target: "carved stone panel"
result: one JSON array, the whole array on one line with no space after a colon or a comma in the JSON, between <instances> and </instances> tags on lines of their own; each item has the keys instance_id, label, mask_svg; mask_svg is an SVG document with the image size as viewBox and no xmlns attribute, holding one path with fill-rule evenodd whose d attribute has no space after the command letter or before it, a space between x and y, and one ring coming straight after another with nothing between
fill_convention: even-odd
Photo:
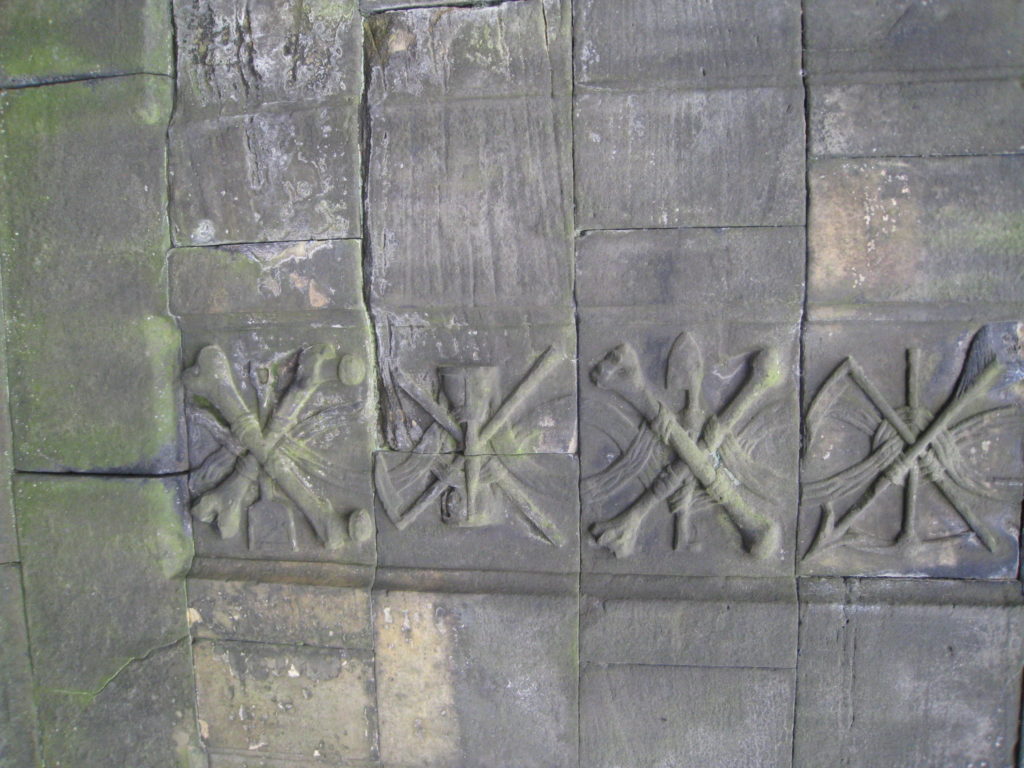
<instances>
[{"instance_id":1,"label":"carved stone panel","mask_svg":"<svg viewBox=\"0 0 1024 768\"><path fill-rule=\"evenodd\" d=\"M579 250L581 438L584 568L605 572L695 574L790 573L796 487L796 323L799 317L801 238L798 230L775 229L749 233L740 230L591 233L581 241Z\"/></svg>"},{"instance_id":2,"label":"carved stone panel","mask_svg":"<svg viewBox=\"0 0 1024 768\"><path fill-rule=\"evenodd\" d=\"M358 304L358 246L341 240L333 243L291 243L216 249L182 249L172 257L173 308L180 315L184 332L184 371L182 375L189 427L190 487L198 550L201 555L373 563L374 555L370 474L374 431L371 348L365 315Z\"/></svg>"}]
</instances>

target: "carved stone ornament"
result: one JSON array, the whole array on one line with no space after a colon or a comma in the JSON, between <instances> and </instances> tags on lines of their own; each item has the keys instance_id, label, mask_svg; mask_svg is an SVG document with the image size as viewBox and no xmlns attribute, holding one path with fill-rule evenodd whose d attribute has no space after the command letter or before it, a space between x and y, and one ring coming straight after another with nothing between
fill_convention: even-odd
<instances>
[{"instance_id":1,"label":"carved stone ornament","mask_svg":"<svg viewBox=\"0 0 1024 768\"><path fill-rule=\"evenodd\" d=\"M183 384L191 399L190 419L211 434L220 446L190 473L189 483L193 498L192 513L197 520L215 525L223 538L237 537L247 519L251 547L254 539L275 540L297 549L296 512L300 513L323 545L332 550L369 540L373 534L372 518L365 508L342 513L318 489L318 482L339 483L342 470L313 446L317 433L330 429L338 407L308 408L321 386L340 377L343 384L365 377L365 363L351 355L339 356L334 348L326 344L291 352L267 364L252 364L247 367L259 402L252 406L241 393L226 352L217 345L202 348L194 365L183 373Z\"/></svg>"},{"instance_id":2,"label":"carved stone ornament","mask_svg":"<svg viewBox=\"0 0 1024 768\"><path fill-rule=\"evenodd\" d=\"M609 519L590 526L594 540L620 558L633 555L642 523L665 501L675 520L674 550L693 545L692 518L696 513L720 510L737 535L741 548L753 557L763 559L779 551L781 530L778 521L760 511L778 481L772 469L753 457L753 449L770 425L768 395L784 381L779 353L771 347L755 351L750 361L748 378L738 392L715 412L703 400L704 361L699 347L689 332L677 336L668 357L664 391L646 380L634 349L628 344L619 344L591 369L590 380L598 387L615 393L642 417L637 434L628 447L605 470L584 480L582 492L587 503L599 505L627 483L639 476L645 489L627 508ZM680 411L667 403L678 400L685 403Z\"/></svg>"},{"instance_id":3,"label":"carved stone ornament","mask_svg":"<svg viewBox=\"0 0 1024 768\"><path fill-rule=\"evenodd\" d=\"M853 357L846 358L821 386L810 405L805 424L808 447L824 420L837 420L868 437L869 453L852 465L803 485L802 504L821 504L822 516L804 560L812 560L832 548L849 546L865 550L918 549L954 540L973 539L993 556L1004 556L1015 541L994 529L977 511L982 503L994 501L1011 504L1020 499L1020 478L988 476L984 457L997 436L1010 430L1018 434L1024 424L1020 402L980 409L987 397L1019 400L1019 382L1024 378L1024 363L1021 356L1024 324L1015 322L986 324L973 338L953 392L936 412L929 411L920 400L921 352L917 349L907 349L905 405L892 405ZM902 488L902 519L896 539L888 539L858 528L858 524L874 508L882 494L891 488ZM947 509L952 510L962 523L961 530L931 538L923 536L919 495L924 484L932 484Z\"/></svg>"},{"instance_id":4,"label":"carved stone ornament","mask_svg":"<svg viewBox=\"0 0 1024 768\"><path fill-rule=\"evenodd\" d=\"M428 509L438 508L442 523L455 526L478 527L504 524L505 510L509 506L531 536L551 545L562 546L566 539L542 509L543 498L509 468L507 457L524 455L525 448L533 439L528 413L523 413L525 403L551 373L560 358L551 347L536 359L522 380L505 397L500 396L498 367L490 365L451 365L437 368L438 395L432 396L394 370L391 377L432 419L411 453L399 465L389 468L386 462L378 462L374 478L378 496L389 519L402 531ZM420 491L425 478L433 477L426 490Z\"/></svg>"}]
</instances>

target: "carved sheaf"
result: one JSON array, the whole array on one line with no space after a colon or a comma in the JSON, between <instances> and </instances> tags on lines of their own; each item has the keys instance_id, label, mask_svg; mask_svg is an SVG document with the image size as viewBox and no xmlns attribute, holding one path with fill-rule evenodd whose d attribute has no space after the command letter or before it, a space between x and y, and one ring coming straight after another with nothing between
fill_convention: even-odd
<instances>
[{"instance_id":1,"label":"carved sheaf","mask_svg":"<svg viewBox=\"0 0 1024 768\"><path fill-rule=\"evenodd\" d=\"M249 366L259 401L254 408L243 395L226 353L218 346L207 346L200 351L195 364L183 372L183 384L190 397L190 420L208 431L220 446L190 473L189 485L193 496L192 514L199 521L215 525L223 538L233 538L242 533L242 521L247 518L250 541L297 547L295 510L304 517L320 542L330 550L367 541L373 534L372 519L365 509L340 513L318 490L314 478L336 483L338 469L312 445L317 434L332 427L332 417L338 416L329 408L309 413L309 404L323 385L339 377L344 384L359 384L365 376L365 363L352 355L341 355L330 345L320 345L290 353L270 364Z\"/></svg>"},{"instance_id":2,"label":"carved sheaf","mask_svg":"<svg viewBox=\"0 0 1024 768\"><path fill-rule=\"evenodd\" d=\"M376 463L375 480L378 496L388 517L402 531L429 509L438 510L441 522L451 526L477 527L503 524L505 508L511 508L532 536L554 546L563 546L565 538L545 512L539 495L510 469L504 457L521 454L533 435L528 401L550 375L561 358L551 347L539 356L511 392L501 395L499 369L491 365L451 365L437 368L437 393L434 397L393 369L390 374L397 387L432 419L415 445L414 452L394 468L383 461Z\"/></svg>"},{"instance_id":3,"label":"carved sheaf","mask_svg":"<svg viewBox=\"0 0 1024 768\"><path fill-rule=\"evenodd\" d=\"M1024 323L1011 322L987 324L974 336L956 386L946 402L935 414L922 406L920 394L921 350L907 349L906 404L894 407L853 357L846 358L829 376L811 402L805 422L808 446L824 420L835 420L869 437L869 453L859 461L832 474L805 484L801 492L803 504L821 504L822 516L804 560L811 559L835 547L850 546L866 549L920 547L939 542L921 537L919 492L924 483L930 483L961 521L965 530L955 538L971 537L994 556L1004 556L1014 542L991 527L976 510L980 501L993 500L1010 503L1020 498L1020 479L986 476L985 469L967 458L972 447L1011 429L1019 433L1024 423L1019 402L977 411L978 402L994 393L1002 393L1004 399L1020 400L1018 387L1024 376L1021 354ZM884 491L895 486L903 489L899 532L892 541L856 530L857 523L873 508Z\"/></svg>"},{"instance_id":4,"label":"carved sheaf","mask_svg":"<svg viewBox=\"0 0 1024 768\"><path fill-rule=\"evenodd\" d=\"M768 397L785 378L778 351L772 348L760 349L751 356L748 378L735 396L715 413L709 411L701 396L705 365L699 346L691 334L683 333L675 341L666 362L666 386L662 389L645 379L636 351L627 343L612 348L589 372L593 385L616 394L643 418L634 440L606 469L584 481L583 494L587 502L598 505L634 479L640 478L645 490L633 503L610 519L593 524L590 531L596 542L620 558L633 555L643 521L664 502L676 517L675 549L692 545L692 517L697 511L720 509L739 536L742 549L754 558L764 559L780 551L780 522L754 509L749 499L772 497L772 486L778 482L771 468L753 458L750 449L766 422L760 417L769 410ZM679 412L667 404L667 400L686 401Z\"/></svg>"}]
</instances>

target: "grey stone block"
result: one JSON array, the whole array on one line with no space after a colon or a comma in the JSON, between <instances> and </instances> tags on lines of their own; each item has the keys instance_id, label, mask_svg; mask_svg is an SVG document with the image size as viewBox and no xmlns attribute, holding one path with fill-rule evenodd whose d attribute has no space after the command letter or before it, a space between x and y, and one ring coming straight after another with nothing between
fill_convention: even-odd
<instances>
[{"instance_id":1,"label":"grey stone block","mask_svg":"<svg viewBox=\"0 0 1024 768\"><path fill-rule=\"evenodd\" d=\"M802 574L933 576L1012 579L1018 568L1022 466L1020 432L1023 421L1019 383L1023 370L1019 350L1021 331L1017 323L996 324L983 331L975 321L908 317L869 308L836 321L817 320L809 324L805 336L805 439L798 557ZM988 364L989 353L1010 367L972 395L968 387ZM897 434L883 408L905 420L907 435ZM913 448L926 437L925 428L936 430L920 452Z\"/></svg>"},{"instance_id":2,"label":"grey stone block","mask_svg":"<svg viewBox=\"0 0 1024 768\"><path fill-rule=\"evenodd\" d=\"M823 85L810 87L810 152L819 157L846 156L961 155L1017 152L1024 148L1024 90L1017 79L918 83Z\"/></svg>"},{"instance_id":3,"label":"grey stone block","mask_svg":"<svg viewBox=\"0 0 1024 768\"><path fill-rule=\"evenodd\" d=\"M773 0L759 4L755 14L743 0L728 0L711 3L680 3L673 0L641 0L624 4L614 0L585 0L575 5L575 76L577 83L630 90L637 86L732 87L779 84L796 85L800 83L801 7L797 0Z\"/></svg>"},{"instance_id":4,"label":"grey stone block","mask_svg":"<svg viewBox=\"0 0 1024 768\"><path fill-rule=\"evenodd\" d=\"M32 677L25 621L20 570L16 565L0 566L0 654L0 766L12 768L35 765L37 749L36 717L33 693Z\"/></svg>"},{"instance_id":5,"label":"grey stone block","mask_svg":"<svg viewBox=\"0 0 1024 768\"><path fill-rule=\"evenodd\" d=\"M577 226L583 229L784 225L801 225L804 218L804 133L802 88L762 88L659 92L608 92L586 88L577 91L574 123L576 168Z\"/></svg>"},{"instance_id":6,"label":"grey stone block","mask_svg":"<svg viewBox=\"0 0 1024 768\"><path fill-rule=\"evenodd\" d=\"M376 320L384 398L384 421L388 446L401 452L482 454L573 453L576 444L575 333L568 310L526 312L444 312L392 315L378 312ZM472 418L474 432L454 425Z\"/></svg>"},{"instance_id":7,"label":"grey stone block","mask_svg":"<svg viewBox=\"0 0 1024 768\"><path fill-rule=\"evenodd\" d=\"M513 765L525 768L566 768L577 765L577 597L548 597L524 595L453 595L407 592L386 592L375 597L375 632L380 730L380 759L386 765L443 768L491 768L496 765Z\"/></svg>"},{"instance_id":8,"label":"grey stone block","mask_svg":"<svg viewBox=\"0 0 1024 768\"><path fill-rule=\"evenodd\" d=\"M433 306L529 307L571 304L571 199L569 134L568 3L538 0L482 8L394 12L373 17L370 22L370 153L367 186L372 269L371 294L375 305L392 308Z\"/></svg>"},{"instance_id":9,"label":"grey stone block","mask_svg":"<svg viewBox=\"0 0 1024 768\"><path fill-rule=\"evenodd\" d=\"M43 690L39 693L39 714L42 725L43 764L54 767L128 765L144 768L165 768L170 765L186 768L206 768L206 757L201 748L196 726L191 656L187 641L183 640L129 663L94 696L74 693Z\"/></svg>"},{"instance_id":10,"label":"grey stone block","mask_svg":"<svg viewBox=\"0 0 1024 768\"><path fill-rule=\"evenodd\" d=\"M302 760L330 765L365 764L376 757L376 713L374 701L374 670L372 654L366 651L259 643L201 640L194 645L198 715L204 743L212 750L230 752L253 759Z\"/></svg>"},{"instance_id":11,"label":"grey stone block","mask_svg":"<svg viewBox=\"0 0 1024 768\"><path fill-rule=\"evenodd\" d=\"M368 650L372 649L369 592L357 589L293 584L190 579L188 583L189 617L193 637L209 639L232 640Z\"/></svg>"},{"instance_id":12,"label":"grey stone block","mask_svg":"<svg viewBox=\"0 0 1024 768\"><path fill-rule=\"evenodd\" d=\"M165 77L135 76L12 91L3 94L0 173L4 191L0 235L7 300L8 364L16 467L21 470L64 471L171 472L182 467L180 396L173 373L179 353L179 337L166 311L166 283L162 275L166 245L164 145L171 102L171 83Z\"/></svg>"},{"instance_id":13,"label":"grey stone block","mask_svg":"<svg viewBox=\"0 0 1024 768\"><path fill-rule=\"evenodd\" d=\"M801 616L801 642L796 721L795 764L809 768L829 766L1012 765L1019 732L1019 699L1021 680L1021 610L1018 588L1015 600L990 600L989 604L971 605L978 595L964 599L955 583L926 583L913 590L904 587L889 595L873 595L868 581L831 582L820 596L809 583ZM1006 594L1006 588L995 587L986 591ZM869 595L859 595L863 584Z\"/></svg>"},{"instance_id":14,"label":"grey stone block","mask_svg":"<svg viewBox=\"0 0 1024 768\"><path fill-rule=\"evenodd\" d=\"M768 669L792 669L796 667L798 610L794 580L666 579L667 584L650 586L649 579L637 580L613 576L609 579L591 578L584 581L580 623L581 662L614 665L759 668Z\"/></svg>"},{"instance_id":15,"label":"grey stone block","mask_svg":"<svg viewBox=\"0 0 1024 768\"><path fill-rule=\"evenodd\" d=\"M581 675L581 764L593 768L616 768L620 766L712 766L724 768L754 768L791 765L792 707L796 674L791 670L676 667L586 664Z\"/></svg>"},{"instance_id":16,"label":"grey stone block","mask_svg":"<svg viewBox=\"0 0 1024 768\"><path fill-rule=\"evenodd\" d=\"M575 457L564 455L474 456L377 453L376 462L378 564L382 567L576 573L579 569L579 522L578 465ZM420 500L432 495L432 503L420 505Z\"/></svg>"},{"instance_id":17,"label":"grey stone block","mask_svg":"<svg viewBox=\"0 0 1024 768\"><path fill-rule=\"evenodd\" d=\"M1013 0L991 0L981 3L965 3L955 0L809 0L805 10L807 68L813 74L839 74L885 72L898 73L902 80L958 70L971 71L975 76L981 71L1019 69L1024 63L1024 21L1019 4Z\"/></svg>"},{"instance_id":18,"label":"grey stone block","mask_svg":"<svg viewBox=\"0 0 1024 768\"><path fill-rule=\"evenodd\" d=\"M362 89L362 23L355 0L316 4L214 0L189 4L182 0L174 4L178 35L178 103L170 133L171 207L172 233L177 245L359 236L361 229L359 111Z\"/></svg>"},{"instance_id":19,"label":"grey stone block","mask_svg":"<svg viewBox=\"0 0 1024 768\"><path fill-rule=\"evenodd\" d=\"M191 564L192 548L183 517L184 487L179 479L111 479L39 477L20 475L14 485L29 632L33 639L32 654L35 679L39 688L95 695L126 664L144 657L153 650L168 646L187 636L185 592L182 577Z\"/></svg>"},{"instance_id":20,"label":"grey stone block","mask_svg":"<svg viewBox=\"0 0 1024 768\"><path fill-rule=\"evenodd\" d=\"M827 160L814 163L810 172L809 261L808 301L810 305L879 303L934 304L933 312L940 312L940 305L960 305L959 315L972 314L971 307L982 304L1020 305L1024 282L1019 266L1024 247L1020 234L1020 212L1024 207L1024 187L1018 182L1024 170L1024 156L882 160Z\"/></svg>"},{"instance_id":21,"label":"grey stone block","mask_svg":"<svg viewBox=\"0 0 1024 768\"><path fill-rule=\"evenodd\" d=\"M6 2L0 24L0 39L5 40L0 55L0 87L46 82L90 76L145 73L166 75L172 72L172 30L170 8L163 0L91 0L82 3L53 5L35 0L12 0Z\"/></svg>"},{"instance_id":22,"label":"grey stone block","mask_svg":"<svg viewBox=\"0 0 1024 768\"><path fill-rule=\"evenodd\" d=\"M18 561L18 552L13 501L11 492L10 477L13 466L11 439L10 408L7 386L0 386L0 564ZM0 382L7 382L6 326L3 305L2 276L0 276Z\"/></svg>"},{"instance_id":23,"label":"grey stone block","mask_svg":"<svg viewBox=\"0 0 1024 768\"><path fill-rule=\"evenodd\" d=\"M795 467L798 438L796 344L801 305L803 246L799 229L591 233L580 240L579 249L581 452L584 571L705 575L784 575L791 572L791 545L796 506Z\"/></svg>"}]
</instances>

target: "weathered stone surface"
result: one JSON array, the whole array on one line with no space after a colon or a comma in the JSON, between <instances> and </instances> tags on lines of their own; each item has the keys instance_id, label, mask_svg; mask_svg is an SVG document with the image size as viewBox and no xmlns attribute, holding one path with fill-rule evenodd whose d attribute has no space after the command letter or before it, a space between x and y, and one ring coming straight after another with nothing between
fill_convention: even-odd
<instances>
[{"instance_id":1,"label":"weathered stone surface","mask_svg":"<svg viewBox=\"0 0 1024 768\"><path fill-rule=\"evenodd\" d=\"M372 655L365 651L258 643L201 640L194 645L199 720L204 742L211 751L233 753L238 756L306 760L320 764L345 765L355 761L368 761L376 757L376 713L374 703L374 676Z\"/></svg>"},{"instance_id":2,"label":"weathered stone surface","mask_svg":"<svg viewBox=\"0 0 1024 768\"><path fill-rule=\"evenodd\" d=\"M110 479L39 477L20 475L14 485L26 600L26 606L36 684L45 690L96 693L126 664L145 656L153 650L170 645L186 635L184 583L180 578L189 567L192 551L183 516L183 483L178 479Z\"/></svg>"},{"instance_id":3,"label":"weathered stone surface","mask_svg":"<svg viewBox=\"0 0 1024 768\"><path fill-rule=\"evenodd\" d=\"M800 594L808 600L801 614L801 659L797 698L795 764L812 768L843 764L853 767L887 765L1012 765L1019 732L1022 619L1019 587L993 586L979 595L979 586L949 582L902 583L876 580L810 581Z\"/></svg>"},{"instance_id":4,"label":"weathered stone surface","mask_svg":"<svg viewBox=\"0 0 1024 768\"><path fill-rule=\"evenodd\" d=\"M171 101L171 83L166 77L138 76L10 91L1 96L0 176L4 193L0 207L0 237L7 304L9 371L16 468L24 470L75 471L164 472L180 469L183 457L179 413L180 396L173 373L179 353L178 335L166 312L166 284L162 276L166 244L164 142Z\"/></svg>"},{"instance_id":5,"label":"weathered stone surface","mask_svg":"<svg viewBox=\"0 0 1024 768\"><path fill-rule=\"evenodd\" d=\"M395 315L379 312L376 317L383 394L384 420L387 442L393 450L426 453L501 454L572 453L576 447L575 332L568 310L526 312L443 312ZM452 426L468 417L474 421L474 434Z\"/></svg>"},{"instance_id":6,"label":"weathered stone surface","mask_svg":"<svg viewBox=\"0 0 1024 768\"><path fill-rule=\"evenodd\" d=\"M581 229L615 229L655 227L798 225L804 222L804 158L803 95L802 88L752 88L699 91L616 91L579 90L575 103L575 133L577 224Z\"/></svg>"},{"instance_id":7,"label":"weathered stone surface","mask_svg":"<svg viewBox=\"0 0 1024 768\"><path fill-rule=\"evenodd\" d=\"M372 564L374 558L371 475L376 426L372 344L360 290L359 248L354 240L319 243L306 242L177 249L171 255L172 310L180 315L184 336L184 387L187 394L192 504L199 553L212 556L335 561Z\"/></svg>"},{"instance_id":8,"label":"weathered stone surface","mask_svg":"<svg viewBox=\"0 0 1024 768\"><path fill-rule=\"evenodd\" d=\"M627 765L670 766L675 764L724 767L791 766L792 700L794 693L794 673L790 670L705 668L586 664L581 675L581 764L593 768L614 768Z\"/></svg>"},{"instance_id":9,"label":"weathered stone surface","mask_svg":"<svg viewBox=\"0 0 1024 768\"><path fill-rule=\"evenodd\" d=\"M869 310L844 322L813 322L805 334L806 384L805 453L798 553L803 574L937 576L975 578L1012 578L1018 567L1022 469L1020 431L1023 423L1021 382L1024 370L1019 351L1021 329L1014 323L993 326L972 345L980 326L972 322L909 322L891 311L873 319ZM990 353L1009 366L1005 374L972 396L965 393L986 366ZM900 473L899 456L908 456L932 423L938 425L934 444L909 463L910 473ZM899 436L879 407L879 401L906 421L912 433ZM856 371L843 367L847 358L855 360Z\"/></svg>"},{"instance_id":10,"label":"weathered stone surface","mask_svg":"<svg viewBox=\"0 0 1024 768\"><path fill-rule=\"evenodd\" d=\"M666 579L664 584L615 577L606 581L591 578L584 582L580 623L581 660L586 663L666 666L792 669L796 667L798 610L794 580Z\"/></svg>"},{"instance_id":11,"label":"weathered stone surface","mask_svg":"<svg viewBox=\"0 0 1024 768\"><path fill-rule=\"evenodd\" d=\"M579 521L578 464L573 456L547 454L516 456L468 456L377 453L376 462L378 564L385 567L575 573L579 568ZM419 500L430 493L435 497L431 504L419 508ZM472 498L468 498L470 481L473 485Z\"/></svg>"},{"instance_id":12,"label":"weathered stone surface","mask_svg":"<svg viewBox=\"0 0 1024 768\"><path fill-rule=\"evenodd\" d=\"M6 329L2 283L2 274L0 274L0 383L0 449L0 564L17 561L18 553L13 502L11 491L10 478L13 462L11 439L10 412L7 385Z\"/></svg>"},{"instance_id":13,"label":"weathered stone surface","mask_svg":"<svg viewBox=\"0 0 1024 768\"><path fill-rule=\"evenodd\" d=\"M1024 170L1024 156L882 160L827 160L812 166L809 235L810 256L808 298L810 305L895 302L936 304L962 304L961 316L979 303L1019 304L1024 293L1024 279L1018 266L1024 250L1024 187L1018 182Z\"/></svg>"},{"instance_id":14,"label":"weathered stone surface","mask_svg":"<svg viewBox=\"0 0 1024 768\"><path fill-rule=\"evenodd\" d=\"M370 149L368 176L368 225L372 258L371 296L376 304L391 307L510 306L567 306L571 303L570 184L568 51L570 40L568 3L557 0L532 0L479 8L394 12L371 17L368 47L372 70L369 95Z\"/></svg>"},{"instance_id":15,"label":"weathered stone surface","mask_svg":"<svg viewBox=\"0 0 1024 768\"><path fill-rule=\"evenodd\" d=\"M744 0L726 0L713 3L679 3L674 0L639 0L625 4L611 0L585 0L575 4L575 76L577 83L630 90L640 81L645 85L701 87L799 84L800 72L801 9L798 0L775 0L759 3L755 14Z\"/></svg>"},{"instance_id":16,"label":"weathered stone surface","mask_svg":"<svg viewBox=\"0 0 1024 768\"><path fill-rule=\"evenodd\" d=\"M57 768L78 768L82 766L130 765L142 768L208 768L197 734L191 658L187 641L183 641L155 650L144 658L131 661L95 695L45 690L40 691L39 715L42 726L42 748L45 765Z\"/></svg>"},{"instance_id":17,"label":"weathered stone surface","mask_svg":"<svg viewBox=\"0 0 1024 768\"><path fill-rule=\"evenodd\" d=\"M362 87L362 23L355 0L341 0L321 3L215 0L194 3L178 0L174 3L178 43L178 103L170 135L172 184L170 205L174 243L183 245L358 236L361 230L359 112Z\"/></svg>"},{"instance_id":18,"label":"weathered stone surface","mask_svg":"<svg viewBox=\"0 0 1024 768\"><path fill-rule=\"evenodd\" d=\"M791 574L791 545L796 505L797 414L796 341L801 310L803 239L799 229L772 229L589 233L578 242L578 294L580 305L581 460L585 571L704 575ZM690 445L681 454L672 440Z\"/></svg>"},{"instance_id":19,"label":"weathered stone surface","mask_svg":"<svg viewBox=\"0 0 1024 768\"><path fill-rule=\"evenodd\" d=\"M219 248L181 248L170 251L171 309L177 316L245 313L260 314L357 309L362 307L360 259L360 242L356 240L334 240L232 245Z\"/></svg>"},{"instance_id":20,"label":"weathered stone surface","mask_svg":"<svg viewBox=\"0 0 1024 768\"><path fill-rule=\"evenodd\" d=\"M806 66L812 74L897 72L904 82L911 77L927 77L943 71L966 70L977 76L982 71L1016 69L1024 65L1024 18L1017 0L992 0L982 3L965 3L954 0L808 0L805 10L806 44Z\"/></svg>"},{"instance_id":21,"label":"weathered stone surface","mask_svg":"<svg viewBox=\"0 0 1024 768\"><path fill-rule=\"evenodd\" d=\"M188 583L189 617L193 636L201 638L318 646L328 648L372 649L369 593L363 590L295 584L219 581L191 578Z\"/></svg>"},{"instance_id":22,"label":"weathered stone surface","mask_svg":"<svg viewBox=\"0 0 1024 768\"><path fill-rule=\"evenodd\" d=\"M1024 90L1017 79L917 83L824 85L810 88L810 152L817 156L977 155L1016 152L1024 148Z\"/></svg>"},{"instance_id":23,"label":"weathered stone surface","mask_svg":"<svg viewBox=\"0 0 1024 768\"><path fill-rule=\"evenodd\" d=\"M76 766L124 763L152 766L183 764L193 738L188 653L183 576L191 560L192 548L183 522L183 485L180 480L91 479L19 476L14 485L34 677L39 701L44 757L48 765Z\"/></svg>"},{"instance_id":24,"label":"weathered stone surface","mask_svg":"<svg viewBox=\"0 0 1024 768\"><path fill-rule=\"evenodd\" d=\"M5 42L0 49L0 87L82 77L92 75L137 74L170 74L172 70L172 26L168 4L162 0L98 0L69 4L53 4L36 0L9 0L0 19L0 38Z\"/></svg>"},{"instance_id":25,"label":"weathered stone surface","mask_svg":"<svg viewBox=\"0 0 1024 768\"><path fill-rule=\"evenodd\" d=\"M25 622L20 569L14 565L0 566L0 766L12 768L35 765L37 737L31 670Z\"/></svg>"},{"instance_id":26,"label":"weathered stone surface","mask_svg":"<svg viewBox=\"0 0 1024 768\"><path fill-rule=\"evenodd\" d=\"M520 595L451 595L405 592L380 593L375 600L375 630L380 718L380 757L385 765L479 768L508 764L528 768L575 766L577 762L577 687L576 598Z\"/></svg>"}]
</instances>

